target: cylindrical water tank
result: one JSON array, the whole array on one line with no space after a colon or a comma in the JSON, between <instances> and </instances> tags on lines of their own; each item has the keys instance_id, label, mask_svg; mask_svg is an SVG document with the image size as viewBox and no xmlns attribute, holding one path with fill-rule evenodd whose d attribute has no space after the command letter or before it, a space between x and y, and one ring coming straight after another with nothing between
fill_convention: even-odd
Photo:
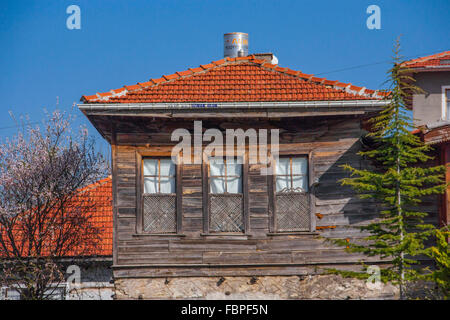
<instances>
[{"instance_id":1,"label":"cylindrical water tank","mask_svg":"<svg viewBox=\"0 0 450 320\"><path fill-rule=\"evenodd\" d=\"M224 34L224 57L228 57L232 58L242 56L248 56L248 34L240 32L235 32L229 33Z\"/></svg>"}]
</instances>

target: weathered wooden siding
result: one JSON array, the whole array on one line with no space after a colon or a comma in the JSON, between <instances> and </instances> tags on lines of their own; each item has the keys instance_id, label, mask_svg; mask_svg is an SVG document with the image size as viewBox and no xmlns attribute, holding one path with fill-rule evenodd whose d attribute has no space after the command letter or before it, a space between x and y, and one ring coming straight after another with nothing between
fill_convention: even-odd
<instances>
[{"instance_id":1,"label":"weathered wooden siding","mask_svg":"<svg viewBox=\"0 0 450 320\"><path fill-rule=\"evenodd\" d=\"M360 260L363 256L349 253L324 241L326 237L360 238L359 231L349 227L367 223L374 217L375 205L357 198L352 190L339 185L338 180L346 176L340 165L347 163L357 167L366 165L356 153L360 148L361 120L355 116L330 119L318 118L279 120L250 120L229 122L213 121L203 121L203 128L280 128L280 154L311 154L313 178L318 179L318 184L313 190L317 231L308 233L288 235L272 235L269 230L270 221L268 183L268 177L260 175L259 165L249 165L248 176L248 197L249 229L247 234L238 236L204 235L203 218L202 165L184 165L181 171L182 191L182 230L180 235L166 235L162 236L137 234L137 195L138 153L151 152L162 155L170 154L171 147L170 134L175 128L193 128L193 122L159 120L155 122L140 119L126 120L122 119L114 125L113 181L116 192L115 203L116 224L115 235L115 277L227 275L270 274L275 275L302 274L313 272L317 266L347 265ZM429 202L429 210L434 214L438 213L434 202Z\"/></svg>"}]
</instances>

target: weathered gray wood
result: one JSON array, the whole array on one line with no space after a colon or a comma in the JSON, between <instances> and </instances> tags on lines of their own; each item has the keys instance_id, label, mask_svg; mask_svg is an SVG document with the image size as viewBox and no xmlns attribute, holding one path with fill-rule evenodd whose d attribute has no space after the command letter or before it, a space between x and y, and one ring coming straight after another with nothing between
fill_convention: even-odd
<instances>
[{"instance_id":1,"label":"weathered gray wood","mask_svg":"<svg viewBox=\"0 0 450 320\"><path fill-rule=\"evenodd\" d=\"M350 254L326 241L326 238L348 238L356 241L366 235L351 227L366 224L376 216L377 204L359 199L351 189L340 186L339 180L349 175L340 166L347 163L357 167L369 166L355 154L361 147L359 139L362 132L359 119L354 117L273 119L261 118L250 118L210 119L203 121L203 129L216 128L220 130L242 128L280 129L280 155L304 154L310 157L310 185L317 179L318 185L312 190L312 232L273 235L274 229L273 176L260 176L261 164L249 164L244 167L244 193L246 235L209 235L207 166L199 164L182 164L177 167L177 217L178 235L142 235L140 195L142 191L141 170L141 157L146 156L159 156L170 157L172 147L175 143L170 140L171 132L178 127L193 131L193 120L171 118L146 121L138 117L119 118L109 136L114 143L112 147L112 162L114 214L114 273L116 277L263 275L288 275L311 274L321 267L357 268L356 263L363 257ZM423 202L423 208L432 213L431 221L436 217L437 207L435 197ZM102 126L111 126L110 118L104 117ZM378 257L366 260L378 264Z\"/></svg>"}]
</instances>

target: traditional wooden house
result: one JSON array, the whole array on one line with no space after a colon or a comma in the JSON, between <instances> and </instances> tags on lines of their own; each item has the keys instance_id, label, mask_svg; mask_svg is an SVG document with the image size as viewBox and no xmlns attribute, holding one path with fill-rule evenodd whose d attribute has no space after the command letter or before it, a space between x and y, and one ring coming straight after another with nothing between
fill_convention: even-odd
<instances>
[{"instance_id":1,"label":"traditional wooden house","mask_svg":"<svg viewBox=\"0 0 450 320\"><path fill-rule=\"evenodd\" d=\"M361 147L360 139L364 132L364 119L387 103L379 92L350 84L329 80L278 66L272 54L257 54L241 57L230 57L147 81L97 94L83 96L79 108L104 138L111 144L114 218L113 267L117 298L288 298L381 296L387 292L355 293L356 287L366 289L364 284L337 287L333 282L322 282L319 273L327 267L354 268L354 263L366 257L348 253L326 242L327 237L353 238L362 236L350 226L367 222L374 217L375 205L360 200L350 189L340 186L338 180L346 175L340 165L348 163L354 166L363 166L364 162L356 153ZM235 135L239 128L249 137L253 131L259 134L257 143L250 138L242 153L226 157L228 151L237 148L218 149L206 156L211 137ZM266 132L273 132L268 135L267 162L252 161L252 148L261 152ZM188 146L173 153L182 136L189 136ZM275 169L265 173L267 166Z\"/></svg>"},{"instance_id":2,"label":"traditional wooden house","mask_svg":"<svg viewBox=\"0 0 450 320\"><path fill-rule=\"evenodd\" d=\"M438 164L447 166L446 181L450 184L450 51L443 52L407 61L403 65L410 70L411 76L416 80L415 84L423 90L423 92L415 93L412 98L410 106L413 112L414 122L423 138L424 142L434 147ZM440 226L448 225L450 218L450 193L447 189L447 193L440 198L439 221Z\"/></svg>"}]
</instances>

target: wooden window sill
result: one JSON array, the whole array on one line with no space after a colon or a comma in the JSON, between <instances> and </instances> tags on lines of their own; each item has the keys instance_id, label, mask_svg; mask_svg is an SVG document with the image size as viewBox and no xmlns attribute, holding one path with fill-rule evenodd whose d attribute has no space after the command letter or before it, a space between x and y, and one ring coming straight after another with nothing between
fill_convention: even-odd
<instances>
[{"instance_id":1,"label":"wooden window sill","mask_svg":"<svg viewBox=\"0 0 450 320\"><path fill-rule=\"evenodd\" d=\"M230 233L201 233L200 235L203 237L214 237L219 238L223 237L223 238L227 237L231 237L247 239L248 238L252 236L248 234Z\"/></svg>"},{"instance_id":2,"label":"wooden window sill","mask_svg":"<svg viewBox=\"0 0 450 320\"><path fill-rule=\"evenodd\" d=\"M304 231L300 231L296 232L283 232L267 233L268 236L276 236L293 235L319 235L319 233L318 232Z\"/></svg>"},{"instance_id":3,"label":"wooden window sill","mask_svg":"<svg viewBox=\"0 0 450 320\"><path fill-rule=\"evenodd\" d=\"M136 237L186 237L186 235L185 234L167 233L163 233L159 234L155 233L136 233L131 236Z\"/></svg>"}]
</instances>

